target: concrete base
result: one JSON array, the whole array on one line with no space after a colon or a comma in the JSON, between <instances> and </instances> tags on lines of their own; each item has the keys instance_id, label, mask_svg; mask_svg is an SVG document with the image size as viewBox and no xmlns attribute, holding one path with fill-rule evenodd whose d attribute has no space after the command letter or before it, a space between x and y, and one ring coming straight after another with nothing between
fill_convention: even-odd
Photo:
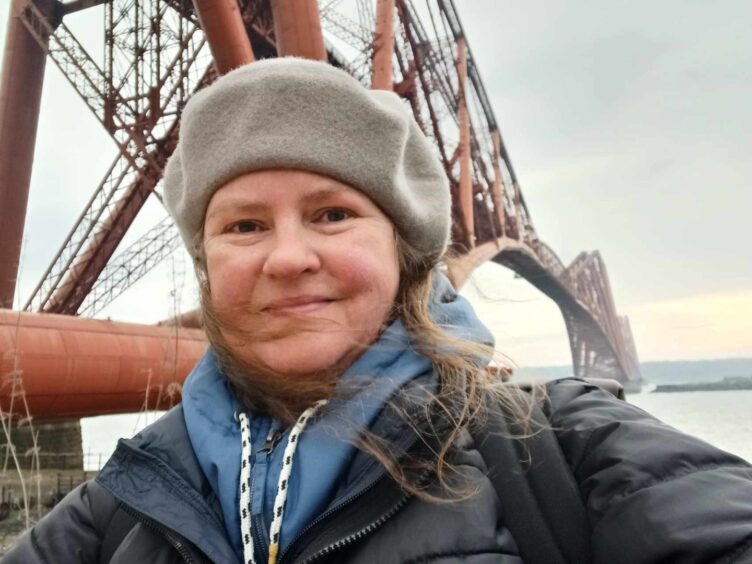
<instances>
[{"instance_id":1,"label":"concrete base","mask_svg":"<svg viewBox=\"0 0 752 564\"><path fill-rule=\"evenodd\" d=\"M53 421L36 421L32 427L37 435L37 445L39 449L39 463L41 469L83 470L83 455L80 420L76 419ZM33 459L32 449L34 444L31 433L31 428L27 425L20 427L14 422L11 437L20 464L25 471L32 469ZM8 460L8 469L13 467L12 459ZM4 461L7 449L3 449L2 456Z\"/></svg>"}]
</instances>

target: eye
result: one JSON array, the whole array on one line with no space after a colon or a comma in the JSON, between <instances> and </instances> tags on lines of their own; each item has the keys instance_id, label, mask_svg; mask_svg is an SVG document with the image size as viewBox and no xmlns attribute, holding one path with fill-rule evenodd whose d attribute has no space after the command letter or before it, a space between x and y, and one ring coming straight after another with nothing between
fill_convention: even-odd
<instances>
[{"instance_id":1,"label":"eye","mask_svg":"<svg viewBox=\"0 0 752 564\"><path fill-rule=\"evenodd\" d=\"M324 220L331 223L340 222L353 217L352 213L348 210L340 208L334 208L325 210L321 217Z\"/></svg>"},{"instance_id":2,"label":"eye","mask_svg":"<svg viewBox=\"0 0 752 564\"><path fill-rule=\"evenodd\" d=\"M242 220L230 225L227 231L233 233L254 233L260 231L261 229L260 225L257 222L249 220Z\"/></svg>"}]
</instances>

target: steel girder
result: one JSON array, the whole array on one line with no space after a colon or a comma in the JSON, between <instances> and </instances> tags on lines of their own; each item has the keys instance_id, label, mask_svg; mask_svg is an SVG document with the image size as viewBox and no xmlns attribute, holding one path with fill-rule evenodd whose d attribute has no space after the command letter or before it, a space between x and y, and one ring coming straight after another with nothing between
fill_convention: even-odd
<instances>
[{"instance_id":1,"label":"steel girder","mask_svg":"<svg viewBox=\"0 0 752 564\"><path fill-rule=\"evenodd\" d=\"M97 65L64 23L45 21L44 14L30 10L24 17L30 32L50 34L46 51L111 135L120 153L27 303L25 309L78 314L92 288L111 288L89 298L85 311L91 314L143 273L155 258L174 249L175 230L157 228L150 232L148 244L141 244L115 259L121 279L98 281L120 241L148 196L155 193L164 164L174 148L180 111L191 93L214 78L210 65L202 54L204 38L191 5L183 0L114 0L105 5L105 65ZM394 89L409 102L422 129L434 141L452 187L455 251L461 254L477 253L475 247L507 240L524 248L524 254L539 266L530 269L518 255L502 255L494 259L513 268L535 285L547 285L563 312L570 336L576 373L612 371L620 379L640 378L629 322L617 316L603 261L599 255L583 255L567 268L538 237L454 3L450 0L395 0ZM321 14L329 61L348 70L368 84L374 42L372 17L357 0L357 17L340 12L335 2L325 2ZM275 55L274 28L268 2L241 0L240 11L257 58ZM471 199L463 205L459 202L460 158L460 100L468 114ZM457 66L459 44L465 43L464 65ZM340 40L352 50L347 56L334 44ZM465 92L459 91L466 72ZM462 220L470 214L475 221ZM135 273L123 278L122 272Z\"/></svg>"}]
</instances>

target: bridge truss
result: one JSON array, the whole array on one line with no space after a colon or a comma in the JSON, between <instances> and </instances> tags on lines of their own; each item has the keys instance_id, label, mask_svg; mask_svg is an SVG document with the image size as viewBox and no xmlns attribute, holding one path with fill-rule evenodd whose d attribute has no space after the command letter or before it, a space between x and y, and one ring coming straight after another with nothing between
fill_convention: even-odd
<instances>
[{"instance_id":1,"label":"bridge truss","mask_svg":"<svg viewBox=\"0 0 752 564\"><path fill-rule=\"evenodd\" d=\"M459 258L451 269L455 284L461 285L473 269L489 259L510 268L553 299L561 309L569 335L575 375L609 377L625 382L640 381L639 366L628 320L617 315L604 262L598 253L582 253L568 266L538 237L453 0L377 0L376 10L370 0L298 0L319 13L327 59L370 86L393 88L411 107L420 127L433 141L451 183L453 210L453 247ZM160 198L160 180L164 166L176 145L180 112L192 93L213 81L217 75L209 45L191 0L13 0L14 15L48 59L57 66L114 141L116 149L112 163L23 308L27 311L92 317L179 246L177 230L166 217L129 248L116 253L122 239L148 198ZM281 49L280 20L292 3L288 0L239 0L238 9L255 59L290 54L291 48ZM94 46L105 55L97 62L66 24L65 16L79 9L99 9L103 12L104 45Z\"/></svg>"}]
</instances>

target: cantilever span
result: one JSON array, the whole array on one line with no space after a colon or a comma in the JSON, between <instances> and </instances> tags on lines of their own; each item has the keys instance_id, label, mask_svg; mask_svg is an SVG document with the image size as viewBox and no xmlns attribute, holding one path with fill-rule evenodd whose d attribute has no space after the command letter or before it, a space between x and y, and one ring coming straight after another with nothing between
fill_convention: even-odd
<instances>
[{"instance_id":1,"label":"cantilever span","mask_svg":"<svg viewBox=\"0 0 752 564\"><path fill-rule=\"evenodd\" d=\"M62 13L54 0L13 1L6 53L25 52L35 64L3 72L0 129L12 126L18 138L33 139L38 115L26 112L27 122L14 121L25 101L17 89L41 91L40 61L49 60L57 66L117 146L111 165L25 305L27 312L93 316L178 247L176 229L165 219L143 235L136 244L115 256L115 251L148 198L159 195L162 168L177 144L179 114L192 94L234 66L263 58L290 55L321 59L346 70L370 87L393 90L409 104L421 129L431 138L449 179L453 205L453 249L461 258L452 274L459 285L477 265L490 259L514 270L554 300L561 309L569 334L576 375L607 377L629 382L640 380L637 357L627 319L617 315L603 259L596 253L583 253L566 267L540 238L533 223L458 11L452 0L377 0L375 12L370 1L258 0L196 0L192 3L174 0L117 0L67 3ZM2 212L19 220L0 225L0 235L11 250L0 257L0 305L12 303L25 207L33 150L22 154L0 150L0 197L10 207ZM81 9L101 11L104 33L95 35L104 45L89 45L67 25L68 12ZM91 57L91 52L104 52L103 64ZM212 16L202 18L202 10L214 11Z\"/></svg>"},{"instance_id":2,"label":"cantilever span","mask_svg":"<svg viewBox=\"0 0 752 564\"><path fill-rule=\"evenodd\" d=\"M628 389L639 385L640 377L639 366L628 320L616 314L605 266L599 253L582 253L566 268L549 247L540 241L522 242L516 239L504 237L483 243L457 259L452 272L455 285L462 285L472 271L481 264L489 260L508 267L556 302L562 312L569 336L575 375L579 377L612 378L624 383Z\"/></svg>"}]
</instances>

